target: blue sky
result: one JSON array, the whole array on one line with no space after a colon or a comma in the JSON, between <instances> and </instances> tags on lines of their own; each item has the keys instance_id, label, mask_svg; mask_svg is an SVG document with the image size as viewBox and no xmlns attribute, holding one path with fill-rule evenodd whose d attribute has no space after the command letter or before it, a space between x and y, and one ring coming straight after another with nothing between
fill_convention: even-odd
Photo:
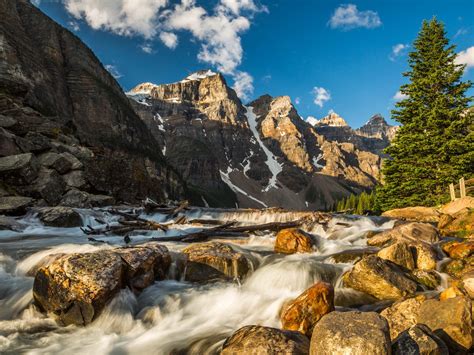
<instances>
[{"instance_id":1,"label":"blue sky","mask_svg":"<svg viewBox=\"0 0 474 355\"><path fill-rule=\"evenodd\" d=\"M55 20L71 30L84 41L116 76L125 91L142 82L166 83L177 81L194 71L205 68L223 71L230 85L235 85L245 102L267 93L273 96L290 95L301 116L323 117L330 110L336 111L354 127L360 126L373 114L380 113L389 119L395 95L403 81L402 72L407 69L406 55L420 28L422 20L435 16L444 22L449 36L461 54L459 58L470 66L464 77L474 81L474 0L376 0L342 2L329 0L222 0L208 1L180 0L176 1L160 0L36 0L38 7Z\"/></svg>"}]
</instances>

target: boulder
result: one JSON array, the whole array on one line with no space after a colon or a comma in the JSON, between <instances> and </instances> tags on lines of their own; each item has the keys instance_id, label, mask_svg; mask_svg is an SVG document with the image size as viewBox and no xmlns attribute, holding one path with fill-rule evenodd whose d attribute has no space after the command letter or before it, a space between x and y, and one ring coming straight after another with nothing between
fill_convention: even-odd
<instances>
[{"instance_id":1,"label":"boulder","mask_svg":"<svg viewBox=\"0 0 474 355\"><path fill-rule=\"evenodd\" d=\"M460 211L453 215L443 215L439 222L438 226L440 230L443 235L448 236L464 238L474 238L474 209L464 209Z\"/></svg>"},{"instance_id":2,"label":"boulder","mask_svg":"<svg viewBox=\"0 0 474 355\"><path fill-rule=\"evenodd\" d=\"M78 170L74 170L64 175L63 176L64 181L68 187L72 187L80 190L86 188L87 186L87 182L84 175L83 171Z\"/></svg>"},{"instance_id":3,"label":"boulder","mask_svg":"<svg viewBox=\"0 0 474 355\"><path fill-rule=\"evenodd\" d=\"M460 278L464 275L473 271L474 271L474 255L463 259L456 259L449 262L443 265L443 271L447 273L451 276L456 278Z\"/></svg>"},{"instance_id":4,"label":"boulder","mask_svg":"<svg viewBox=\"0 0 474 355\"><path fill-rule=\"evenodd\" d=\"M426 325L421 324L417 324L402 332L392 344L392 355L405 355L409 354L418 355L448 355L449 353L448 349L445 343L429 329Z\"/></svg>"},{"instance_id":5,"label":"boulder","mask_svg":"<svg viewBox=\"0 0 474 355\"><path fill-rule=\"evenodd\" d=\"M56 207L47 207L39 209L38 216L42 223L47 226L58 227L63 227L65 228L82 226L82 219L79 213L70 207L65 207L60 206Z\"/></svg>"},{"instance_id":6,"label":"boulder","mask_svg":"<svg viewBox=\"0 0 474 355\"><path fill-rule=\"evenodd\" d=\"M6 214L19 215L25 213L27 207L31 206L34 200L29 197L17 196L5 196L0 198L0 214Z\"/></svg>"},{"instance_id":7,"label":"boulder","mask_svg":"<svg viewBox=\"0 0 474 355\"><path fill-rule=\"evenodd\" d=\"M459 212L467 208L470 209L474 209L474 197L469 196L465 196L467 197L457 199L448 203L444 205L439 209L440 213L450 215L454 215Z\"/></svg>"},{"instance_id":8,"label":"boulder","mask_svg":"<svg viewBox=\"0 0 474 355\"><path fill-rule=\"evenodd\" d=\"M391 245L380 250L377 254L380 258L391 261L396 264L400 266L409 270L413 270L415 267L415 261L409 244L403 241L399 241Z\"/></svg>"},{"instance_id":9,"label":"boulder","mask_svg":"<svg viewBox=\"0 0 474 355\"><path fill-rule=\"evenodd\" d=\"M29 132L23 137L16 137L16 144L20 147L23 152L27 153L32 152L36 153L51 149L51 144L49 139L43 135L39 133L35 132Z\"/></svg>"},{"instance_id":10,"label":"boulder","mask_svg":"<svg viewBox=\"0 0 474 355\"><path fill-rule=\"evenodd\" d=\"M0 114L0 127L3 128L8 128L12 127L17 124L17 122L14 118L9 116L5 116Z\"/></svg>"},{"instance_id":11,"label":"boulder","mask_svg":"<svg viewBox=\"0 0 474 355\"><path fill-rule=\"evenodd\" d=\"M316 242L315 237L297 228L289 228L281 230L277 233L276 238L274 249L275 252L287 254L300 253L310 253L316 250Z\"/></svg>"},{"instance_id":12,"label":"boulder","mask_svg":"<svg viewBox=\"0 0 474 355\"><path fill-rule=\"evenodd\" d=\"M391 350L391 346L388 323L385 319L375 312L368 312L351 311L347 312L332 312L324 316L315 326L311 337L310 350L310 355L333 355L337 354L341 355L346 354L356 355L379 354L390 354Z\"/></svg>"},{"instance_id":13,"label":"boulder","mask_svg":"<svg viewBox=\"0 0 474 355\"><path fill-rule=\"evenodd\" d=\"M339 252L331 256L331 259L336 263L351 263L356 262L360 260L364 257L372 254L376 254L379 248L373 247L366 247L368 248L354 249L350 249Z\"/></svg>"},{"instance_id":14,"label":"boulder","mask_svg":"<svg viewBox=\"0 0 474 355\"><path fill-rule=\"evenodd\" d=\"M474 299L474 271L472 271L467 273L462 276L462 285L465 290L471 299Z\"/></svg>"},{"instance_id":15,"label":"boulder","mask_svg":"<svg viewBox=\"0 0 474 355\"><path fill-rule=\"evenodd\" d=\"M454 241L446 243L442 245L442 249L447 253L450 258L457 259L463 259L468 257L474 254L474 240L470 240L461 242Z\"/></svg>"},{"instance_id":16,"label":"boulder","mask_svg":"<svg viewBox=\"0 0 474 355\"><path fill-rule=\"evenodd\" d=\"M77 157L72 154L68 152L64 152L60 155L70 162L71 166L71 169L74 170L83 169L83 167L84 167L82 163Z\"/></svg>"},{"instance_id":17,"label":"boulder","mask_svg":"<svg viewBox=\"0 0 474 355\"><path fill-rule=\"evenodd\" d=\"M298 331L310 337L316 323L327 313L334 311L334 290L331 284L323 282L318 282L289 303L286 306L281 316L282 328L288 330L293 330Z\"/></svg>"},{"instance_id":18,"label":"boulder","mask_svg":"<svg viewBox=\"0 0 474 355\"><path fill-rule=\"evenodd\" d=\"M67 158L64 154L60 154L52 152L48 152L39 156L38 160L41 165L48 168L55 169L58 173L63 174L71 170L73 165L70 159Z\"/></svg>"},{"instance_id":19,"label":"boulder","mask_svg":"<svg viewBox=\"0 0 474 355\"><path fill-rule=\"evenodd\" d=\"M294 331L282 330L274 328L255 325L249 325L241 328L234 333L228 338L224 342L221 354L224 355L250 354L273 355L273 354L304 355L308 354L309 348L309 339L299 332Z\"/></svg>"},{"instance_id":20,"label":"boulder","mask_svg":"<svg viewBox=\"0 0 474 355\"><path fill-rule=\"evenodd\" d=\"M59 204L62 206L65 206L79 208L83 208L100 207L114 205L115 201L113 197L105 195L98 195L90 194L86 192L72 188L64 194Z\"/></svg>"},{"instance_id":21,"label":"boulder","mask_svg":"<svg viewBox=\"0 0 474 355\"><path fill-rule=\"evenodd\" d=\"M429 207L416 206L414 207L410 207L395 209L383 212L382 216L399 219L411 221L422 222L438 222L440 214L435 208Z\"/></svg>"},{"instance_id":22,"label":"boulder","mask_svg":"<svg viewBox=\"0 0 474 355\"><path fill-rule=\"evenodd\" d=\"M364 258L359 262L354 265L354 268L343 276L343 280L345 285L359 291L364 292L379 299L391 299L395 300L405 296L413 295L416 291L418 286L416 282L411 279L402 269L392 262L382 259L375 255L371 255Z\"/></svg>"},{"instance_id":23,"label":"boulder","mask_svg":"<svg viewBox=\"0 0 474 355\"><path fill-rule=\"evenodd\" d=\"M63 180L57 171L51 169L41 168L39 172L38 177L35 181L33 185L30 189L32 190L31 194L35 196L43 198L49 205L55 205L59 203L66 188L66 186Z\"/></svg>"},{"instance_id":24,"label":"boulder","mask_svg":"<svg viewBox=\"0 0 474 355\"><path fill-rule=\"evenodd\" d=\"M89 253L65 255L55 259L49 265L41 267L36 273L33 288L34 301L44 310L64 324L86 325L92 322L100 313L105 306L118 292L122 288L128 285L135 291L140 290L149 285L157 278L163 278L170 265L170 256L166 247L155 244L149 244L138 247L126 248L120 248Z\"/></svg>"},{"instance_id":25,"label":"boulder","mask_svg":"<svg viewBox=\"0 0 474 355\"><path fill-rule=\"evenodd\" d=\"M439 237L438 230L430 224L413 222L397 226L391 230L385 231L374 236L367 241L367 245L382 247L389 246L397 242L402 242L407 243L411 250L415 260L415 268L426 270L431 270L436 268L437 256L432 244L439 241Z\"/></svg>"},{"instance_id":26,"label":"boulder","mask_svg":"<svg viewBox=\"0 0 474 355\"><path fill-rule=\"evenodd\" d=\"M432 290L437 288L441 283L441 276L434 270L424 270L416 269L411 272L412 277L419 283Z\"/></svg>"},{"instance_id":27,"label":"boulder","mask_svg":"<svg viewBox=\"0 0 474 355\"><path fill-rule=\"evenodd\" d=\"M24 230L24 226L17 222L15 218L11 217L5 216L0 215L0 230L9 230L13 231L20 232Z\"/></svg>"},{"instance_id":28,"label":"boulder","mask_svg":"<svg viewBox=\"0 0 474 355\"><path fill-rule=\"evenodd\" d=\"M439 241L439 233L437 229L430 224L413 222L400 225L389 230L379 233L368 239L367 243L368 245L382 247L399 240L415 242L424 242L430 244L435 243Z\"/></svg>"},{"instance_id":29,"label":"boulder","mask_svg":"<svg viewBox=\"0 0 474 355\"><path fill-rule=\"evenodd\" d=\"M417 323L418 315L421 305L426 300L426 296L422 295L418 295L418 296L399 301L385 309L380 313L388 322L390 330L390 338L393 340L399 336L399 334L413 326Z\"/></svg>"},{"instance_id":30,"label":"boulder","mask_svg":"<svg viewBox=\"0 0 474 355\"><path fill-rule=\"evenodd\" d=\"M21 151L15 142L15 136L4 129L0 127L0 157L1 157L20 154L22 152Z\"/></svg>"},{"instance_id":31,"label":"boulder","mask_svg":"<svg viewBox=\"0 0 474 355\"><path fill-rule=\"evenodd\" d=\"M200 243L192 245L184 249L183 252L187 257L185 279L192 282L202 282L215 280L241 279L245 277L251 268L251 263L244 254L236 250L230 245L218 242L211 242L207 243Z\"/></svg>"},{"instance_id":32,"label":"boulder","mask_svg":"<svg viewBox=\"0 0 474 355\"><path fill-rule=\"evenodd\" d=\"M12 155L0 158L0 178L4 181L8 183L12 183L15 185L23 185L32 183L36 179L38 170L35 158L32 153L22 154Z\"/></svg>"},{"instance_id":33,"label":"boulder","mask_svg":"<svg viewBox=\"0 0 474 355\"><path fill-rule=\"evenodd\" d=\"M427 300L421 305L418 316L418 323L423 324L427 326L448 345L448 347L454 351L466 351L471 348L472 344L471 311L471 300L463 296L450 298L440 301L433 299Z\"/></svg>"}]
</instances>

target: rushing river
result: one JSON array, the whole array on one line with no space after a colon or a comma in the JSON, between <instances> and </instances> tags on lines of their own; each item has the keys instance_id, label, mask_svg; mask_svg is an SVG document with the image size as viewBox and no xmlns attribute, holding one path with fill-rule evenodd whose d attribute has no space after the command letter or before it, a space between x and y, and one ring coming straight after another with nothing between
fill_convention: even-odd
<instances>
[{"instance_id":1,"label":"rushing river","mask_svg":"<svg viewBox=\"0 0 474 355\"><path fill-rule=\"evenodd\" d=\"M27 272L50 254L88 252L125 244L122 236L96 236L107 243L90 242L79 228L60 228L44 227L33 213L18 221L23 228L22 232L0 231L0 353L60 354L161 354L178 353L208 354L217 353L226 337L242 326L253 324L280 327L279 312L285 301L298 295L318 280L329 282L336 288L336 308L350 306L375 307L372 300L354 290L341 288L340 277L352 265L334 263L330 255L343 251L366 247L366 231L390 229L394 222L381 223L367 217L337 216L325 226L315 225L306 230L319 237L319 251L311 254L297 254L285 256L272 253L275 239L274 233L264 234L258 233L244 240L230 240L253 261L253 271L241 284L221 282L203 285L194 284L180 280L175 267L171 268L168 279L156 282L137 296L127 289L121 291L92 324L86 327L58 326L54 320L37 311L32 302L33 279ZM243 225L299 219L298 213L270 211L261 212L195 209L187 213L188 217L205 219L209 218L237 222ZM114 223L117 217L101 210L80 210L84 225L99 226L101 222ZM133 235L131 243L141 243L153 236L171 236L190 232L197 227L184 224L166 232L156 231ZM186 244L166 241L166 246L172 251L180 251ZM163 215L143 216L162 223L167 218Z\"/></svg>"}]
</instances>

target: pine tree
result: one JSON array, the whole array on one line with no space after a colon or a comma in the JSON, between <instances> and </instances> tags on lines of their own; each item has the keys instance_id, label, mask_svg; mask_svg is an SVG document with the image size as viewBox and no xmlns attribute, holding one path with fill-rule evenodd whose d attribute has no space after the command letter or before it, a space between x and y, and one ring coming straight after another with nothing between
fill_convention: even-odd
<instances>
[{"instance_id":1,"label":"pine tree","mask_svg":"<svg viewBox=\"0 0 474 355\"><path fill-rule=\"evenodd\" d=\"M397 103L392 115L401 125L396 137L386 151L391 156L391 160L386 160L382 171L384 184L377 192L377 202L382 210L415 205L435 205L445 201L447 197L447 186L463 176L469 179L474 173L474 138L472 128L473 114L467 110L472 97L466 97L466 92L472 85L470 81L462 82L462 77L465 67L456 63L455 46L449 44L443 24L435 19L423 22L421 30L413 45L414 49L409 55L410 70L402 75L409 79L409 83L401 86L400 92L407 97Z\"/></svg>"}]
</instances>

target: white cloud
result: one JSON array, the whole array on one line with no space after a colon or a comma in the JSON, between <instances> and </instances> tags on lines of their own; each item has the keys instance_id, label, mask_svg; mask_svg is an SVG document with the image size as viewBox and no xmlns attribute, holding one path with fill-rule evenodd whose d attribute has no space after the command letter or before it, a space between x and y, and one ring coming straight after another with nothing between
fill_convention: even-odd
<instances>
[{"instance_id":1,"label":"white cloud","mask_svg":"<svg viewBox=\"0 0 474 355\"><path fill-rule=\"evenodd\" d=\"M462 28L458 29L458 30L453 37L453 38L457 38L457 37L465 35L469 32L468 29L464 28Z\"/></svg>"},{"instance_id":2,"label":"white cloud","mask_svg":"<svg viewBox=\"0 0 474 355\"><path fill-rule=\"evenodd\" d=\"M400 101L408 98L408 95L401 93L401 91L397 91L395 95L394 95L392 99L395 101Z\"/></svg>"},{"instance_id":3,"label":"white cloud","mask_svg":"<svg viewBox=\"0 0 474 355\"><path fill-rule=\"evenodd\" d=\"M149 43L143 43L143 44L139 46L141 50L145 53L150 54L154 53L154 51L152 45Z\"/></svg>"},{"instance_id":4,"label":"white cloud","mask_svg":"<svg viewBox=\"0 0 474 355\"><path fill-rule=\"evenodd\" d=\"M161 32L159 36L160 39L163 43L167 47L171 49L175 49L177 47L178 43L178 36L175 34L171 32Z\"/></svg>"},{"instance_id":5,"label":"white cloud","mask_svg":"<svg viewBox=\"0 0 474 355\"><path fill-rule=\"evenodd\" d=\"M463 51L459 52L455 60L456 64L462 64L466 65L466 71L471 68L474 67L474 46L472 46Z\"/></svg>"},{"instance_id":6,"label":"white cloud","mask_svg":"<svg viewBox=\"0 0 474 355\"><path fill-rule=\"evenodd\" d=\"M356 5L352 4L343 4L336 9L329 21L330 28L340 28L346 30L348 30L360 27L370 29L378 27L382 25L380 18L377 12L369 10L363 11L359 11Z\"/></svg>"},{"instance_id":7,"label":"white cloud","mask_svg":"<svg viewBox=\"0 0 474 355\"><path fill-rule=\"evenodd\" d=\"M248 100L250 96L253 92L254 87L253 86L253 77L249 74L245 72L239 72L241 71L234 73L234 83L233 88L236 92L239 97L244 100Z\"/></svg>"},{"instance_id":8,"label":"white cloud","mask_svg":"<svg viewBox=\"0 0 474 355\"><path fill-rule=\"evenodd\" d=\"M295 100L295 104L299 105L301 102L301 101L300 97L296 97Z\"/></svg>"},{"instance_id":9,"label":"white cloud","mask_svg":"<svg viewBox=\"0 0 474 355\"><path fill-rule=\"evenodd\" d=\"M401 43L397 44L392 47L392 51L389 57L389 58L391 61L395 61L397 57L404 55L409 47L409 45L408 44L404 44Z\"/></svg>"},{"instance_id":10,"label":"white cloud","mask_svg":"<svg viewBox=\"0 0 474 355\"><path fill-rule=\"evenodd\" d=\"M241 43L241 35L249 29L254 15L258 12L268 11L266 7L258 5L252 0L219 0L216 6L210 11L197 4L195 0L181 0L177 3L166 0L64 0L64 4L68 12L77 19L83 19L94 29L107 30L119 35L144 37L147 41L158 37L169 48L174 49L178 43L177 31L189 31L194 39L201 45L197 56L199 61L213 66L219 71L232 77L236 83L236 87L241 94L246 95L253 90L251 75L238 70L243 58L243 49ZM151 46L144 45L140 47L147 53L151 51Z\"/></svg>"},{"instance_id":11,"label":"white cloud","mask_svg":"<svg viewBox=\"0 0 474 355\"><path fill-rule=\"evenodd\" d=\"M110 31L120 35L124 35L128 36L135 35L139 35L149 39L153 37L157 31L158 16L160 9L167 5L167 0L68 0L64 0L64 4L68 12L78 19L83 19L94 29L101 29Z\"/></svg>"},{"instance_id":12,"label":"white cloud","mask_svg":"<svg viewBox=\"0 0 474 355\"><path fill-rule=\"evenodd\" d=\"M105 66L106 69L116 80L124 76L120 73L115 65L108 64L106 65Z\"/></svg>"},{"instance_id":13,"label":"white cloud","mask_svg":"<svg viewBox=\"0 0 474 355\"><path fill-rule=\"evenodd\" d=\"M322 108L324 106L325 102L329 101L331 98L329 91L322 87L314 87L312 91L314 95L314 100L313 102L317 105Z\"/></svg>"}]
</instances>

